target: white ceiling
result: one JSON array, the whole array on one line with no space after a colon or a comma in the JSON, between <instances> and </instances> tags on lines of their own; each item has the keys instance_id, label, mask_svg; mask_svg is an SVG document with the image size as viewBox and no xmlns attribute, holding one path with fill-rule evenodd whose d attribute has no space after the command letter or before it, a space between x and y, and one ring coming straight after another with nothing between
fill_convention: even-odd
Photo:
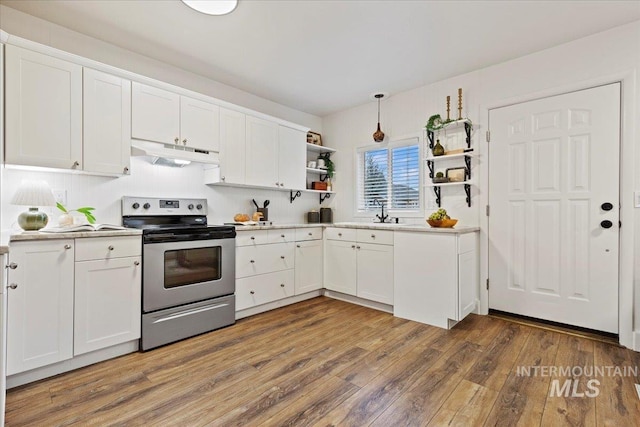
<instances>
[{"instance_id":1,"label":"white ceiling","mask_svg":"<svg viewBox=\"0 0 640 427\"><path fill-rule=\"evenodd\" d=\"M223 16L207 16L194 11L178 0L107 0L63 1L0 0L0 3L71 29L235 87L304 112L322 116L370 101L370 94L377 91L396 93L511 59L640 19L640 1L387 1L323 0L311 1L241 0L233 13Z\"/></svg>"}]
</instances>

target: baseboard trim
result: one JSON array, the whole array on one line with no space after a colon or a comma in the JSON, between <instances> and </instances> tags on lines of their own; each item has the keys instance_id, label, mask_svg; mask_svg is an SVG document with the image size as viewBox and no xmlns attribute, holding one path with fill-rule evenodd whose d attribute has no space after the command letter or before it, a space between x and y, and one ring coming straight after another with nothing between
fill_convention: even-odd
<instances>
[{"instance_id":1,"label":"baseboard trim","mask_svg":"<svg viewBox=\"0 0 640 427\"><path fill-rule=\"evenodd\" d=\"M363 306L385 312L393 314L393 306L386 304L373 301L342 293L325 289L324 290L323 295L331 298L355 304Z\"/></svg>"},{"instance_id":2,"label":"baseboard trim","mask_svg":"<svg viewBox=\"0 0 640 427\"><path fill-rule=\"evenodd\" d=\"M317 297L322 295L321 290L316 290L303 294L294 296L253 307L238 311L236 311L236 320L262 313L268 311L299 302L309 299Z\"/></svg>"}]
</instances>

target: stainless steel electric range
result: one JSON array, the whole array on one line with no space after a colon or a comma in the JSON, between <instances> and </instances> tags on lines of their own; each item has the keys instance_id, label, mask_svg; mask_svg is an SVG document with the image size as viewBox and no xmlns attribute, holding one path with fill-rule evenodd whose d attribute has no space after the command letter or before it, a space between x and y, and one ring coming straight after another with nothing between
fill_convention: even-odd
<instances>
[{"instance_id":1,"label":"stainless steel electric range","mask_svg":"<svg viewBox=\"0 0 640 427\"><path fill-rule=\"evenodd\" d=\"M142 287L142 323L141 350L147 350L235 323L235 228L231 226L207 226L207 199L197 199L122 197L123 226L142 229L142 260L143 264Z\"/></svg>"}]
</instances>

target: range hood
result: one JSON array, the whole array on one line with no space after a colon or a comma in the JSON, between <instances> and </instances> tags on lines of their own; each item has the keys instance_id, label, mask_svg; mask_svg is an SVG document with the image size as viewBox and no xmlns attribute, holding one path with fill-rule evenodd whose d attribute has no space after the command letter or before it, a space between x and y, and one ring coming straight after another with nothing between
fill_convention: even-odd
<instances>
[{"instance_id":1,"label":"range hood","mask_svg":"<svg viewBox=\"0 0 640 427\"><path fill-rule=\"evenodd\" d=\"M192 162L207 164L219 164L219 155L217 152L195 149L195 148L173 144L168 144L139 140L131 140L131 152L132 156L147 156L152 157L152 163L170 166L182 167Z\"/></svg>"}]
</instances>

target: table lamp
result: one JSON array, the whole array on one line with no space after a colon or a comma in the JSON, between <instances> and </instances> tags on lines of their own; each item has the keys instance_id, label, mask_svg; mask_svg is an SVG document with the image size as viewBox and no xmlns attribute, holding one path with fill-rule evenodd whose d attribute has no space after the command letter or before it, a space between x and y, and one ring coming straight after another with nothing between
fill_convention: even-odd
<instances>
[{"instance_id":1,"label":"table lamp","mask_svg":"<svg viewBox=\"0 0 640 427\"><path fill-rule=\"evenodd\" d=\"M38 206L55 206L56 202L50 186L43 180L23 180L11 200L11 204L18 205L29 206L29 210L20 214L18 218L18 223L21 228L26 231L36 231L46 226L48 222L48 217L45 213L38 210Z\"/></svg>"}]
</instances>

